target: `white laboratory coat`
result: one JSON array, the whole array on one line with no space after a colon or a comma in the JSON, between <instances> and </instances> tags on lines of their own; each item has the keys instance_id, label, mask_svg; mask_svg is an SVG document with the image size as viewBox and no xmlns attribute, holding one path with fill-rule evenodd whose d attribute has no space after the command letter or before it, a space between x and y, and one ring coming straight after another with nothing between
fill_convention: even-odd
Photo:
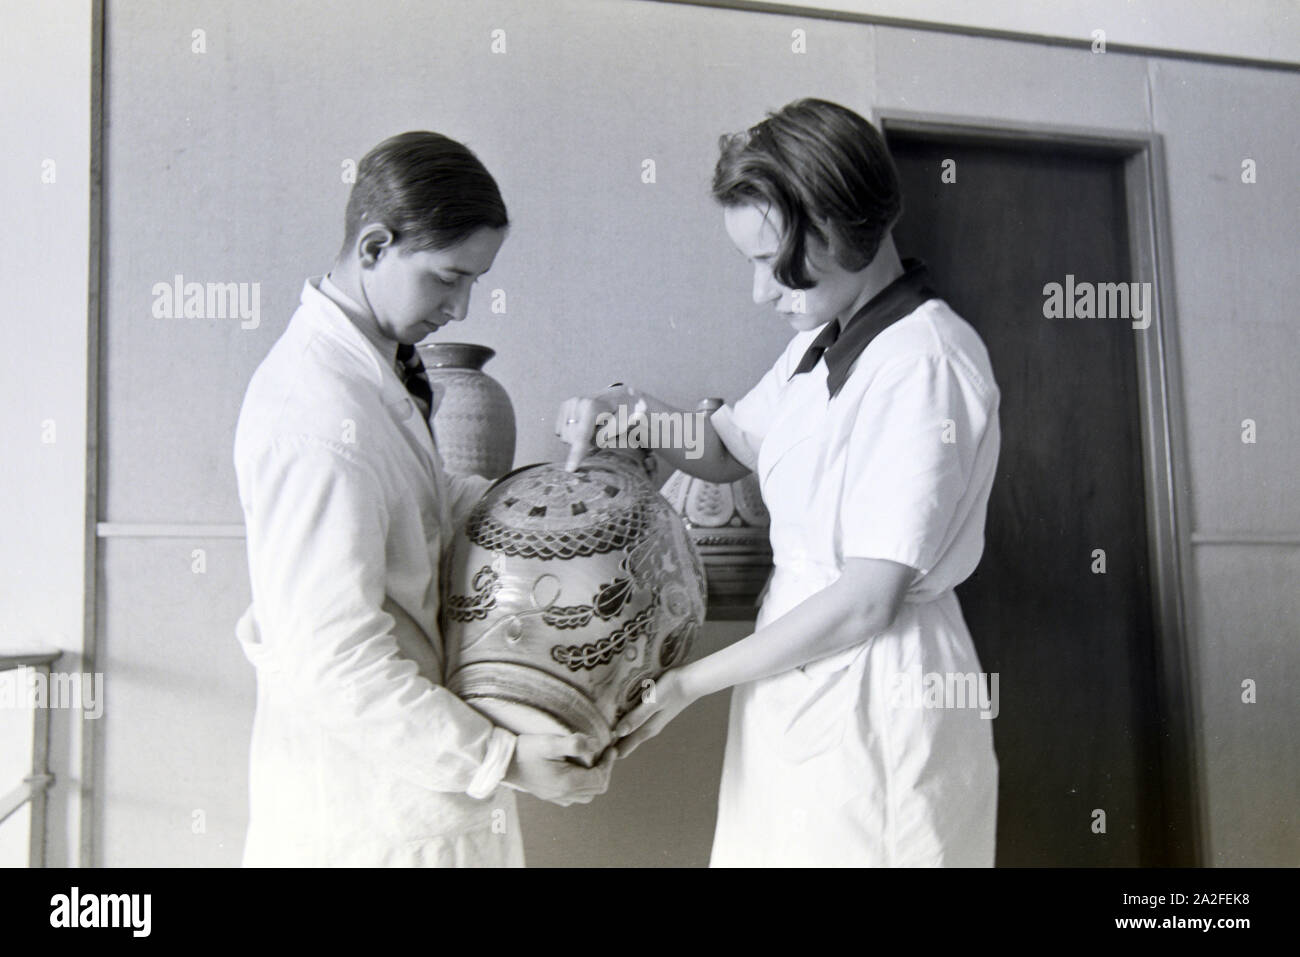
<instances>
[{"instance_id":1,"label":"white laboratory coat","mask_svg":"<svg viewBox=\"0 0 1300 957\"><path fill-rule=\"evenodd\" d=\"M236 431L235 462L246 527L252 603L237 625L237 637L257 673L257 702L250 753L250 818L244 857L245 865L523 865L522 846L513 793L499 784L513 754L514 738L442 687L443 650L438 626L439 564L444 542L488 483L447 476L419 412L396 373L375 347L310 279L291 322L250 381Z\"/></svg>"},{"instance_id":2,"label":"white laboratory coat","mask_svg":"<svg viewBox=\"0 0 1300 957\"><path fill-rule=\"evenodd\" d=\"M756 626L773 621L837 579L849 557L887 559L919 570L890 629L840 653L772 678L737 686L733 692L712 859L712 865L993 866L998 771L990 722L975 694L962 695L955 682L974 681L987 688L953 589L974 570L982 553L984 518L999 448L998 393L985 348L974 330L939 299L931 299L880 333L862 352L837 397L828 400L825 362L789 381L789 376L820 329L798 334L757 386L741 400L714 413L711 420L731 454L755 469L770 517L774 567ZM928 675L937 675L954 693L940 697Z\"/></svg>"}]
</instances>

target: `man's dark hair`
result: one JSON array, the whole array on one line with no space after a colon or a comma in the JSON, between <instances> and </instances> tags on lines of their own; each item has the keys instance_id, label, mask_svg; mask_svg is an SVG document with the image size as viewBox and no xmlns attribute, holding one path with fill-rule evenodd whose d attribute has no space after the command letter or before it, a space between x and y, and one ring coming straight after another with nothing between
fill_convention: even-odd
<instances>
[{"instance_id":1,"label":"man's dark hair","mask_svg":"<svg viewBox=\"0 0 1300 957\"><path fill-rule=\"evenodd\" d=\"M807 239L810 234L829 245L833 236L838 241L837 260L843 268L856 272L872 262L886 234L902 212L902 200L897 171L881 135L871 123L849 109L824 100L806 98L792 102L748 130L722 137L712 187L713 197L725 206L752 204L778 211L784 228L772 271L786 288L806 289L815 285L807 269Z\"/></svg>"},{"instance_id":2,"label":"man's dark hair","mask_svg":"<svg viewBox=\"0 0 1300 957\"><path fill-rule=\"evenodd\" d=\"M403 242L409 249L441 249L457 244L482 227L500 229L508 226L507 211L494 178L466 146L439 133L418 131L399 134L383 141L361 159L347 205L345 245L353 243L367 223L381 222L394 233L394 242Z\"/></svg>"}]
</instances>

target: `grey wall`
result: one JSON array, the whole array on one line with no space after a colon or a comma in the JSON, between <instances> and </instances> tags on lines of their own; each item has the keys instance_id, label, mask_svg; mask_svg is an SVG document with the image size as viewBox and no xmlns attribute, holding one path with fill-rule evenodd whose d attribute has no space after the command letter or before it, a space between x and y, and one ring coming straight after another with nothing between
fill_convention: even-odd
<instances>
[{"instance_id":1,"label":"grey wall","mask_svg":"<svg viewBox=\"0 0 1300 957\"><path fill-rule=\"evenodd\" d=\"M91 3L87 0L46 3L39 0L0 0L0 88L5 102L0 119L0 203L8 237L0 263L4 349L0 351L0 563L0 652L38 647L63 651L58 669L76 674L83 670L86 532L87 461L93 437L87 430L90 211ZM51 767L60 782L50 798L48 864L76 864L80 824L81 750L85 725L74 712L53 711ZM0 708L0 793L6 793L30 772L31 713ZM0 827L0 864L26 864L26 810Z\"/></svg>"},{"instance_id":2,"label":"grey wall","mask_svg":"<svg viewBox=\"0 0 1300 957\"><path fill-rule=\"evenodd\" d=\"M746 263L731 247L707 192L718 136L809 90L869 111L872 71L861 31L825 31L816 57L792 55L788 21L646 4L589 3L370 4L363 19L353 3L244 3L180 8L161 4L108 5L107 271L108 323L104 354L104 520L115 524L168 523L173 537L151 537L130 526L102 548L102 634L114 692L103 743L104 797L98 849L103 864L235 862L242 835L252 677L230 630L249 597L240 541L186 533L186 524L240 521L230 450L240 399L251 372L287 323L305 277L325 271L338 245L347 190L340 166L394 131L430 127L468 141L498 178L515 225L481 290L505 289L508 313L494 316L482 292L455 336L499 350L488 370L508 387L518 412L520 463L553 458L561 451L549 428L561 399L621 378L685 403L707 394L735 396L771 362L789 336L775 318L752 307ZM598 805L561 814L533 802L524 808L529 857L534 863L702 863L707 860L726 706L723 695L703 705L621 770L613 793ZM264 321L251 331L232 321L153 319L151 286L178 273L192 280L261 282ZM506 55L490 53L490 33L506 30ZM711 628L706 644L740 637L734 628ZM193 29L206 29L207 53L191 53ZM642 160L656 161L656 183L641 182ZM195 549L205 550L206 572L191 572ZM204 833L193 833L194 811L203 811Z\"/></svg>"},{"instance_id":3,"label":"grey wall","mask_svg":"<svg viewBox=\"0 0 1300 957\"><path fill-rule=\"evenodd\" d=\"M1194 685L1199 705L1203 775L1212 862L1225 865L1300 864L1300 737L1295 733L1300 689L1300 392L1296 372L1300 351L1300 212L1294 185L1300 172L1299 76L1165 61L1150 68L1155 128L1166 135L1190 462L1190 484L1195 546L1189 596L1195 623ZM1259 180L1253 186L1240 182L1244 158L1256 160ZM1257 422L1258 443L1242 444L1242 421ZM1257 682L1258 704L1242 703L1242 683ZM1260 544L1273 536L1280 544Z\"/></svg>"},{"instance_id":4,"label":"grey wall","mask_svg":"<svg viewBox=\"0 0 1300 957\"><path fill-rule=\"evenodd\" d=\"M519 463L556 456L549 420L562 397L622 378L684 404L704 395L738 396L770 363L789 335L776 318L749 303L749 277L706 193L718 136L799 95L821 95L860 110L904 109L980 119L1159 131L1167 139L1174 261L1191 462L1187 483L1198 531L1300 530L1295 397L1282 363L1295 352L1295 137L1296 75L834 22L643 2L453 3L243 3L107 5L106 267L101 436L104 446L99 640L111 686L98 757L102 773L96 850L100 864L227 864L239 859L253 681L231 632L248 596L230 446L246 379L287 322L305 278L331 263L347 191L341 166L393 131L431 127L470 142L500 181L515 226L482 290L505 289L509 313L492 316L482 291L455 337L497 348L490 370L513 395L520 427ZM1250 545L1198 545L1188 589L1212 863L1298 863L1300 840L1284 799L1300 790L1300 759L1291 733L1300 654L1296 630L1300 548ZM587 808L559 811L529 801L523 817L531 863L692 864L707 860L727 701L721 697L702 703L620 768L610 795ZM180 273L188 280L261 282L262 324L246 331L234 320L153 319L151 287ZM1242 447L1237 426L1245 416L1260 421L1260 443ZM712 647L744 635L743 627L712 627L704 643ZM1237 703L1243 676L1262 682L1258 705ZM1239 184L1242 157L1258 160L1259 183ZM808 54L790 52L793 28L808 30ZM489 52L491 30L506 30L507 54ZM641 183L641 161L655 159L657 183ZM192 30L206 30L207 53L191 53Z\"/></svg>"}]
</instances>

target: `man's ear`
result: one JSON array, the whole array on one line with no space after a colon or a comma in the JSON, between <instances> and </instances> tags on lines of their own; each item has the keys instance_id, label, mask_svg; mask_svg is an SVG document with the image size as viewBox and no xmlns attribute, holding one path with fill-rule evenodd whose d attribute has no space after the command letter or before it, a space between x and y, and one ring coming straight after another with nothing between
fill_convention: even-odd
<instances>
[{"instance_id":1,"label":"man's ear","mask_svg":"<svg viewBox=\"0 0 1300 957\"><path fill-rule=\"evenodd\" d=\"M363 267L369 267L374 265L385 251L391 249L395 240L393 232L387 227L381 224L372 224L362 228L357 241L357 257Z\"/></svg>"}]
</instances>

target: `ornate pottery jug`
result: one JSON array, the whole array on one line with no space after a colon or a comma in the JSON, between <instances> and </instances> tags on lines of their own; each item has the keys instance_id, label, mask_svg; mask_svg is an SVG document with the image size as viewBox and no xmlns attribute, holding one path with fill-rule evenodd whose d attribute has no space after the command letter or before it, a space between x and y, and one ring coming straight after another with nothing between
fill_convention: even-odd
<instances>
[{"instance_id":1,"label":"ornate pottery jug","mask_svg":"<svg viewBox=\"0 0 1300 957\"><path fill-rule=\"evenodd\" d=\"M417 347L433 393L433 411L431 423L439 452L448 471L463 474L477 474L494 480L509 471L513 463L516 439L514 411L506 390L481 368L496 354L490 347L464 343L434 343Z\"/></svg>"},{"instance_id":2,"label":"ornate pottery jug","mask_svg":"<svg viewBox=\"0 0 1300 957\"><path fill-rule=\"evenodd\" d=\"M509 474L488 490L455 538L443 576L442 627L447 654L446 687L499 725L519 733L585 733L608 745L616 720L639 703L659 674L684 660L705 615L706 585L703 567L679 518L647 479L642 453L605 450L592 455L573 473L558 465L532 465Z\"/></svg>"},{"instance_id":3,"label":"ornate pottery jug","mask_svg":"<svg viewBox=\"0 0 1300 957\"><path fill-rule=\"evenodd\" d=\"M757 479L752 473L733 483L716 484L676 471L661 488L662 495L682 518L705 567L708 584L708 613L710 618L721 620L752 620L757 614L756 602L772 570L772 554L769 536L770 518L762 500ZM702 399L698 409L708 414L723 405L722 399Z\"/></svg>"}]
</instances>

